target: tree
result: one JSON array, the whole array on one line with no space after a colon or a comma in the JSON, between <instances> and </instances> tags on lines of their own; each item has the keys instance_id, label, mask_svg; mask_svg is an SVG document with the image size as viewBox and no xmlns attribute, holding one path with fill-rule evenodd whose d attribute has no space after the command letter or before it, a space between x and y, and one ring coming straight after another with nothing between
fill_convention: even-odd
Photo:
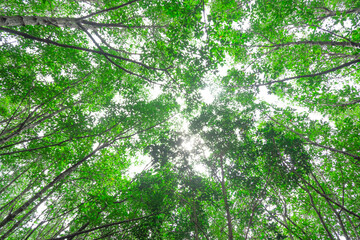
<instances>
[{"instance_id":1,"label":"tree","mask_svg":"<svg viewBox=\"0 0 360 240\"><path fill-rule=\"evenodd\" d=\"M0 4L0 208L0 239L263 239L358 239L360 222L359 201L359 73L359 3L352 1L237 1L159 0L105 1L88 0L66 1L9 0ZM212 103L203 98L203 89L216 88ZM144 159L150 160L141 172L133 173L134 165ZM220 72L221 67L228 68L227 73ZM270 102L269 98L276 98L278 103Z\"/></svg>"}]
</instances>

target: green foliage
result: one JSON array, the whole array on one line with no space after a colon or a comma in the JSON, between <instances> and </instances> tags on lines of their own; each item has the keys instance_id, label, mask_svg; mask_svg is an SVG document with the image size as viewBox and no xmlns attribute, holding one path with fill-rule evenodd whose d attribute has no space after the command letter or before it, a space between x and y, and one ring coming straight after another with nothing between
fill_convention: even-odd
<instances>
[{"instance_id":1,"label":"green foliage","mask_svg":"<svg viewBox=\"0 0 360 240\"><path fill-rule=\"evenodd\" d=\"M0 179L0 239L291 239L359 239L360 211L359 172L360 150L359 44L360 1L257 0L253 1L218 0L208 1L188 0L114 1L79 0L75 1L43 0L9 0L0 2ZM202 95L212 88L214 100L210 101Z\"/></svg>"}]
</instances>

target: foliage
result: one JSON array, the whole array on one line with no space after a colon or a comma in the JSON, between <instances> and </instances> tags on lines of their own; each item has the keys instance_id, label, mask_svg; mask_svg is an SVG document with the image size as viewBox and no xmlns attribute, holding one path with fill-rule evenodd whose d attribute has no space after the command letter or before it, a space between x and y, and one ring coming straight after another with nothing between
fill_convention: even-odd
<instances>
[{"instance_id":1,"label":"foliage","mask_svg":"<svg viewBox=\"0 0 360 240\"><path fill-rule=\"evenodd\" d=\"M156 0L108 1L86 0L67 1L9 0L0 3L0 182L0 239L273 239L359 239L360 213L360 136L359 56L360 40L360 1L257 0L253 1L221 0ZM210 102L203 94L212 89L214 100Z\"/></svg>"}]
</instances>

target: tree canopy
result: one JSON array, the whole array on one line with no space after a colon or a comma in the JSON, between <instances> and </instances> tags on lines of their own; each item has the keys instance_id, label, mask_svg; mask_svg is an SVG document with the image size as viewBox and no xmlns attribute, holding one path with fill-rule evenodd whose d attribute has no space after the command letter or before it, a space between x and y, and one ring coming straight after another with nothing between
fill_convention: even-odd
<instances>
[{"instance_id":1,"label":"tree canopy","mask_svg":"<svg viewBox=\"0 0 360 240\"><path fill-rule=\"evenodd\" d=\"M360 239L360 1L348 0L210 0L134 0L130 1L70 0L7 0L0 3L0 239L58 239L139 239L230 239L326 239L339 240Z\"/></svg>"}]
</instances>

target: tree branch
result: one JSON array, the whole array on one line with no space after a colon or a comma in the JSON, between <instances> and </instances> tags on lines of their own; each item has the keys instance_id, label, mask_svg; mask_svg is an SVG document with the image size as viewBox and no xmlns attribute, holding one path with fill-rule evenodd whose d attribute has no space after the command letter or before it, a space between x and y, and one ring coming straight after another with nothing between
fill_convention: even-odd
<instances>
[{"instance_id":1,"label":"tree branch","mask_svg":"<svg viewBox=\"0 0 360 240\"><path fill-rule=\"evenodd\" d=\"M30 35L29 34L18 31L12 29L1 27L0 26L0 30L20 36L24 37L25 38L30 39L41 42L53 45L64 48L74 49L97 54L122 60L136 64L141 66L147 69L155 70L159 70L163 71L167 69L154 68L140 62L119 56L100 51L81 47L59 43L48 39L44 39ZM130 73L128 70L125 72Z\"/></svg>"},{"instance_id":2,"label":"tree branch","mask_svg":"<svg viewBox=\"0 0 360 240\"><path fill-rule=\"evenodd\" d=\"M349 156L355 159L360 161L360 156L353 154L340 150L330 147L319 144L311 140L307 137L286 126L280 123L273 118L269 116L267 117L277 124L283 127L297 135L304 140L310 144L321 148L327 149L333 152L340 153L344 155Z\"/></svg>"},{"instance_id":3,"label":"tree branch","mask_svg":"<svg viewBox=\"0 0 360 240\"><path fill-rule=\"evenodd\" d=\"M360 59L357 59L343 64L341 65L330 69L322 72L312 74L302 75L282 79L260 84L256 84L248 86L246 87L253 87L266 86L271 85L276 83L285 82L291 80L304 78L308 78L313 77L320 76L333 72L360 62Z\"/></svg>"},{"instance_id":4,"label":"tree branch","mask_svg":"<svg viewBox=\"0 0 360 240\"><path fill-rule=\"evenodd\" d=\"M121 5L117 6L102 10L98 11L82 17L76 19L78 20L82 20L99 14L107 12L116 10L127 6L133 3L140 1L141 0L134 0L130 1Z\"/></svg>"},{"instance_id":5,"label":"tree branch","mask_svg":"<svg viewBox=\"0 0 360 240\"><path fill-rule=\"evenodd\" d=\"M159 213L155 213L145 216L137 218L120 221L113 223L102 225L101 226L90 229L83 231L78 232L73 234L71 234L57 238L52 238L47 240L60 240L73 237L76 236L86 233L92 232L96 230L113 226L123 224L121 223L126 223L140 220L154 216L160 214L161 212Z\"/></svg>"}]
</instances>

